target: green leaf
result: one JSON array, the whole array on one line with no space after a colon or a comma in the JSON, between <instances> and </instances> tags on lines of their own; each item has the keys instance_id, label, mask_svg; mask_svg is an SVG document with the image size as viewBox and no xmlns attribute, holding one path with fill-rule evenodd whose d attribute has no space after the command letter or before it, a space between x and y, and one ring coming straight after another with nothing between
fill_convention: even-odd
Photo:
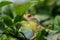
<instances>
[{"instance_id":1,"label":"green leaf","mask_svg":"<svg viewBox=\"0 0 60 40\"><path fill-rule=\"evenodd\" d=\"M44 14L46 15L42 14L36 14L35 17L39 22L41 21L49 18L49 15Z\"/></svg>"},{"instance_id":2,"label":"green leaf","mask_svg":"<svg viewBox=\"0 0 60 40\"><path fill-rule=\"evenodd\" d=\"M54 29L56 30L60 30L60 16L59 15L55 17L54 22Z\"/></svg>"},{"instance_id":3,"label":"green leaf","mask_svg":"<svg viewBox=\"0 0 60 40\"><path fill-rule=\"evenodd\" d=\"M14 23L21 21L20 22L23 20L23 17L19 15L17 15L14 20Z\"/></svg>"},{"instance_id":4,"label":"green leaf","mask_svg":"<svg viewBox=\"0 0 60 40\"><path fill-rule=\"evenodd\" d=\"M16 29L19 30L21 26L21 22L20 24L19 22L15 24Z\"/></svg>"},{"instance_id":5,"label":"green leaf","mask_svg":"<svg viewBox=\"0 0 60 40\"><path fill-rule=\"evenodd\" d=\"M45 4L48 6L54 6L54 5L56 1L57 0L45 0Z\"/></svg>"},{"instance_id":6,"label":"green leaf","mask_svg":"<svg viewBox=\"0 0 60 40\"><path fill-rule=\"evenodd\" d=\"M16 38L9 36L8 36L4 34L4 36L3 34L0 38L0 40L18 40Z\"/></svg>"},{"instance_id":7,"label":"green leaf","mask_svg":"<svg viewBox=\"0 0 60 40\"><path fill-rule=\"evenodd\" d=\"M38 0L39 4L44 4L45 0Z\"/></svg>"},{"instance_id":8,"label":"green leaf","mask_svg":"<svg viewBox=\"0 0 60 40\"><path fill-rule=\"evenodd\" d=\"M13 11L10 5L9 5L5 7L3 7L3 12L2 10L3 14L4 14L11 17L13 19L14 18Z\"/></svg>"},{"instance_id":9,"label":"green leaf","mask_svg":"<svg viewBox=\"0 0 60 40\"><path fill-rule=\"evenodd\" d=\"M13 29L9 27L7 28L6 29L6 33L12 33L13 31Z\"/></svg>"},{"instance_id":10,"label":"green leaf","mask_svg":"<svg viewBox=\"0 0 60 40\"><path fill-rule=\"evenodd\" d=\"M45 30L40 30L37 35L37 36L36 40L44 40L45 32L46 34Z\"/></svg>"},{"instance_id":11,"label":"green leaf","mask_svg":"<svg viewBox=\"0 0 60 40\"><path fill-rule=\"evenodd\" d=\"M51 13L52 7L45 6L37 5L35 7L36 13L46 15L50 15Z\"/></svg>"},{"instance_id":12,"label":"green leaf","mask_svg":"<svg viewBox=\"0 0 60 40\"><path fill-rule=\"evenodd\" d=\"M16 14L21 16L26 13L24 12L29 9L28 8L32 5L31 1L30 3L28 3L24 5L16 5L14 8L14 9L16 12Z\"/></svg>"},{"instance_id":13,"label":"green leaf","mask_svg":"<svg viewBox=\"0 0 60 40\"><path fill-rule=\"evenodd\" d=\"M2 18L4 23L8 26L12 26L13 24L12 19L11 18L7 16L3 16Z\"/></svg>"},{"instance_id":14,"label":"green leaf","mask_svg":"<svg viewBox=\"0 0 60 40\"><path fill-rule=\"evenodd\" d=\"M0 2L0 7L4 7L3 6L11 4L12 2L7 1L4 1Z\"/></svg>"},{"instance_id":15,"label":"green leaf","mask_svg":"<svg viewBox=\"0 0 60 40\"><path fill-rule=\"evenodd\" d=\"M8 37L8 40L17 40L17 39L12 37Z\"/></svg>"},{"instance_id":16,"label":"green leaf","mask_svg":"<svg viewBox=\"0 0 60 40\"><path fill-rule=\"evenodd\" d=\"M57 3L58 6L60 6L60 0L58 0Z\"/></svg>"},{"instance_id":17,"label":"green leaf","mask_svg":"<svg viewBox=\"0 0 60 40\"><path fill-rule=\"evenodd\" d=\"M28 9L27 13L30 13L34 15L35 13L36 15L36 11L34 7L32 7Z\"/></svg>"},{"instance_id":18,"label":"green leaf","mask_svg":"<svg viewBox=\"0 0 60 40\"><path fill-rule=\"evenodd\" d=\"M52 32L51 30L46 38L48 40L57 40L58 38L59 32L58 34L56 30L52 30Z\"/></svg>"},{"instance_id":19,"label":"green leaf","mask_svg":"<svg viewBox=\"0 0 60 40\"><path fill-rule=\"evenodd\" d=\"M46 26L53 25L53 19L48 19L50 20L46 19L48 20L43 20L42 23L45 27Z\"/></svg>"},{"instance_id":20,"label":"green leaf","mask_svg":"<svg viewBox=\"0 0 60 40\"><path fill-rule=\"evenodd\" d=\"M4 23L1 21L0 22L0 33L2 33L4 31L5 27Z\"/></svg>"},{"instance_id":21,"label":"green leaf","mask_svg":"<svg viewBox=\"0 0 60 40\"><path fill-rule=\"evenodd\" d=\"M6 35L5 34L1 36L0 39L1 40L8 40Z\"/></svg>"}]
</instances>

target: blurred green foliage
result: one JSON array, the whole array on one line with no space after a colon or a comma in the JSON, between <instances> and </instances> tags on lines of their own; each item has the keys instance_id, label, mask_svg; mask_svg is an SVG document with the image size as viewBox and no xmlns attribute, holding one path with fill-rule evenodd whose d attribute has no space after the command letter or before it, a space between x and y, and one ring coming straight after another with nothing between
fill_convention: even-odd
<instances>
[{"instance_id":1,"label":"blurred green foliage","mask_svg":"<svg viewBox=\"0 0 60 40\"><path fill-rule=\"evenodd\" d=\"M40 30L37 35L36 40L53 40L57 40L57 38L60 32L60 0L32 0L32 1L23 5L17 4L19 5L17 5L13 3L8 1L4 1L0 2L0 40L31 40L25 37L27 36L28 38L27 34L30 33L28 31L30 30L27 30L28 33L23 33L26 32L25 30L21 30L22 24L21 26L21 21L25 20L23 17L24 14L29 13L33 15L34 15L41 25L45 28L44 30ZM49 30L49 32L46 32L45 29L50 29ZM22 33L22 31L23 31L23 32ZM26 34L26 35L25 36L25 34ZM54 38L55 38L56 39L54 39Z\"/></svg>"}]
</instances>

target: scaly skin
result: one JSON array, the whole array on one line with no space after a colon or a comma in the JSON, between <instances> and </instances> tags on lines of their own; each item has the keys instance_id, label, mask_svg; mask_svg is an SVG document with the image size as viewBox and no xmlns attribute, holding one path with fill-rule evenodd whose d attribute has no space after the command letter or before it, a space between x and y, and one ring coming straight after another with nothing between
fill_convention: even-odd
<instances>
[{"instance_id":1,"label":"scaly skin","mask_svg":"<svg viewBox=\"0 0 60 40\"><path fill-rule=\"evenodd\" d=\"M22 25L29 28L34 32L36 31L37 23L33 21L22 21L22 23L21 21Z\"/></svg>"}]
</instances>

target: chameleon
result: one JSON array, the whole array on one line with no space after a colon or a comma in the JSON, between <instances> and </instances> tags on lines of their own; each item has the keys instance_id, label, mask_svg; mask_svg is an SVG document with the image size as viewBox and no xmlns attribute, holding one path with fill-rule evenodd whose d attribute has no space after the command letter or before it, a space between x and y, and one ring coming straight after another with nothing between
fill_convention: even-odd
<instances>
[{"instance_id":1,"label":"chameleon","mask_svg":"<svg viewBox=\"0 0 60 40\"><path fill-rule=\"evenodd\" d=\"M23 26L24 26L31 29L34 33L34 36L30 39L33 40L35 39L37 34L39 30L43 28L34 16L35 15L28 14L24 14L23 17L26 21L23 21L21 22Z\"/></svg>"}]
</instances>

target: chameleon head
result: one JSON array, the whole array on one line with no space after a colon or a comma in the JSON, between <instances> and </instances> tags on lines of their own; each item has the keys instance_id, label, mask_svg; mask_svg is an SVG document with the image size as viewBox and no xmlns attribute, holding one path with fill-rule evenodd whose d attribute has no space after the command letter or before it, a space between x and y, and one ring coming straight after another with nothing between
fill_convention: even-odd
<instances>
[{"instance_id":1,"label":"chameleon head","mask_svg":"<svg viewBox=\"0 0 60 40\"><path fill-rule=\"evenodd\" d=\"M32 15L30 14L29 14L24 14L24 16L23 17L27 20L32 20L36 18Z\"/></svg>"}]
</instances>

